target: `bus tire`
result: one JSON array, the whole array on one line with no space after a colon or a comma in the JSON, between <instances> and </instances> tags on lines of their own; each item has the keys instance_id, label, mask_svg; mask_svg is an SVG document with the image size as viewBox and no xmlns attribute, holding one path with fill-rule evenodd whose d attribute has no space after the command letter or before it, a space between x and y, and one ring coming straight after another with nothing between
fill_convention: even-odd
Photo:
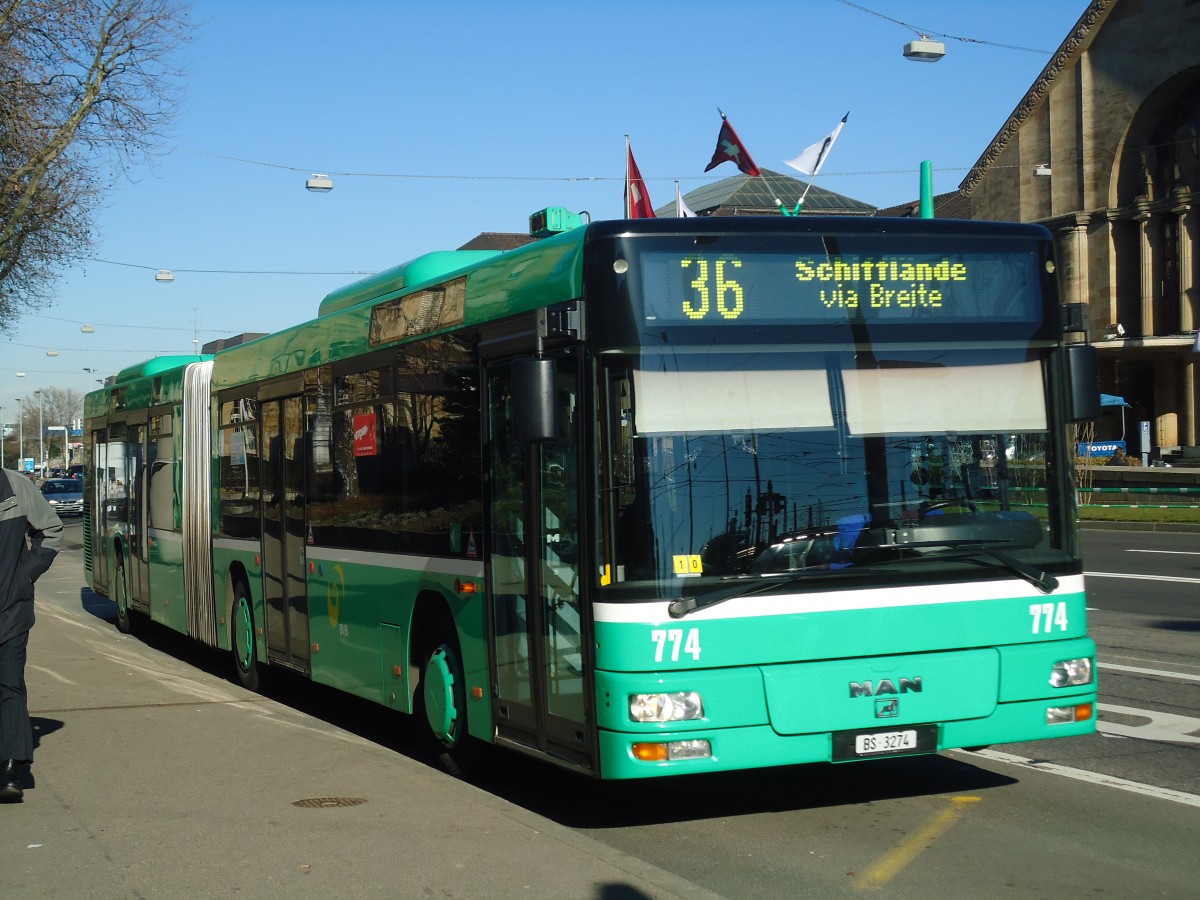
<instances>
[{"instance_id":1,"label":"bus tire","mask_svg":"<svg viewBox=\"0 0 1200 900\"><path fill-rule=\"evenodd\" d=\"M245 582L240 581L235 584L233 608L231 618L231 644L238 683L248 690L256 693L260 691L261 681L257 657L257 648L251 594Z\"/></svg>"},{"instance_id":2,"label":"bus tire","mask_svg":"<svg viewBox=\"0 0 1200 900\"><path fill-rule=\"evenodd\" d=\"M422 654L419 682L414 700L414 710L421 751L431 759L438 768L456 777L463 777L474 769L478 751L477 742L468 734L466 702L465 678L456 639L451 637L437 642Z\"/></svg>"},{"instance_id":3,"label":"bus tire","mask_svg":"<svg viewBox=\"0 0 1200 900\"><path fill-rule=\"evenodd\" d=\"M114 572L114 580L113 591L117 614L116 626L122 634L133 635L136 630L134 619L134 614L130 607L130 600L123 559L118 551Z\"/></svg>"}]
</instances>

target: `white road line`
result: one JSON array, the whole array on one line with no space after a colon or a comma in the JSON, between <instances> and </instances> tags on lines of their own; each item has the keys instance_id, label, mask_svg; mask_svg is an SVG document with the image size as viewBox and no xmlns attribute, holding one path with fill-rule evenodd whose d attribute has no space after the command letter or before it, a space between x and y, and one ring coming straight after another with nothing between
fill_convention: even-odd
<instances>
[{"instance_id":1,"label":"white road line","mask_svg":"<svg viewBox=\"0 0 1200 900\"><path fill-rule=\"evenodd\" d=\"M1149 720L1145 723L1137 725L1126 725L1110 721L1097 721L1097 730L1107 734L1153 741L1193 744L1200 744L1200 736L1193 735L1192 732L1200 731L1200 719L1180 715L1129 707L1099 703L1100 712L1110 712L1135 718Z\"/></svg>"},{"instance_id":2,"label":"white road line","mask_svg":"<svg viewBox=\"0 0 1200 900\"><path fill-rule=\"evenodd\" d=\"M1194 675L1171 671L1152 669L1101 662L1096 663L1100 669L1108 669L1116 671L1146 675L1157 677L1200 682L1200 675Z\"/></svg>"},{"instance_id":3,"label":"white road line","mask_svg":"<svg viewBox=\"0 0 1200 900\"><path fill-rule=\"evenodd\" d=\"M1123 573L1097 572L1088 571L1084 573L1085 578L1114 578L1157 581L1192 584L1200 585L1200 578L1194 578L1167 576L1146 575Z\"/></svg>"},{"instance_id":4,"label":"white road line","mask_svg":"<svg viewBox=\"0 0 1200 900\"><path fill-rule=\"evenodd\" d=\"M1139 553L1151 553L1173 555L1200 555L1200 551L1182 551L1160 550L1138 549L1128 549L1124 552Z\"/></svg>"},{"instance_id":5,"label":"white road line","mask_svg":"<svg viewBox=\"0 0 1200 900\"><path fill-rule=\"evenodd\" d=\"M1086 782L1133 792L1157 799L1180 803L1200 808L1200 796L1130 781L1112 776L1105 775L1053 764L992 750L983 750L969 753L965 751L954 751L968 758L971 756L982 757L1005 763L1029 768Z\"/></svg>"}]
</instances>

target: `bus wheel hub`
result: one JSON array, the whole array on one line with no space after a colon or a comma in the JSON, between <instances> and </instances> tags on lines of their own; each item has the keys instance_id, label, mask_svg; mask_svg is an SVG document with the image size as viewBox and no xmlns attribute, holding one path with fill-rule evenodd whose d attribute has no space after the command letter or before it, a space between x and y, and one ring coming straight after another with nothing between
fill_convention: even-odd
<instances>
[{"instance_id":1,"label":"bus wheel hub","mask_svg":"<svg viewBox=\"0 0 1200 900\"><path fill-rule=\"evenodd\" d=\"M424 681L424 697L427 720L432 731L442 741L451 742L454 734L454 728L458 715L455 697L455 680L453 659L447 647L442 646L433 652L427 665Z\"/></svg>"}]
</instances>

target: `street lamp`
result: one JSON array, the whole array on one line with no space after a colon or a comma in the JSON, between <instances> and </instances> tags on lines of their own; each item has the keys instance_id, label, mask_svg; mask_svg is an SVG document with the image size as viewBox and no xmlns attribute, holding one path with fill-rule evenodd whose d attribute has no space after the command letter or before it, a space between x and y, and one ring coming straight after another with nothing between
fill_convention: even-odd
<instances>
[{"instance_id":1,"label":"street lamp","mask_svg":"<svg viewBox=\"0 0 1200 900\"><path fill-rule=\"evenodd\" d=\"M333 181L328 175L320 173L313 173L306 181L305 186L308 191L316 193L327 193L333 189Z\"/></svg>"},{"instance_id":2,"label":"street lamp","mask_svg":"<svg viewBox=\"0 0 1200 900\"><path fill-rule=\"evenodd\" d=\"M911 61L928 62L936 62L945 56L945 45L941 42L933 40L929 35L921 34L918 40L909 42L904 45L903 56Z\"/></svg>"}]
</instances>

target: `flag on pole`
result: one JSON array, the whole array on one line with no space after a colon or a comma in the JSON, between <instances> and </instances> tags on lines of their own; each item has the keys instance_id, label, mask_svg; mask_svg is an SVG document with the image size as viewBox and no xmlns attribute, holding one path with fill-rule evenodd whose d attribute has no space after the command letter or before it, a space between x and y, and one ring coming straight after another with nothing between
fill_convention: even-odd
<instances>
[{"instance_id":1,"label":"flag on pole","mask_svg":"<svg viewBox=\"0 0 1200 900\"><path fill-rule=\"evenodd\" d=\"M696 213L686 204L681 194L678 181L675 182L676 206L677 217L696 217Z\"/></svg>"},{"instance_id":2,"label":"flag on pole","mask_svg":"<svg viewBox=\"0 0 1200 900\"><path fill-rule=\"evenodd\" d=\"M761 172L732 127L722 111L722 124L718 138L717 146L712 159L704 171L708 171L720 164L727 161L733 161L741 171L750 176L759 176Z\"/></svg>"},{"instance_id":3,"label":"flag on pole","mask_svg":"<svg viewBox=\"0 0 1200 900\"><path fill-rule=\"evenodd\" d=\"M833 145L848 118L848 112L830 134L822 140L808 147L798 156L791 160L786 160L785 164L811 177L815 177L818 173L826 160Z\"/></svg>"},{"instance_id":4,"label":"flag on pole","mask_svg":"<svg viewBox=\"0 0 1200 900\"><path fill-rule=\"evenodd\" d=\"M625 188L625 208L626 218L632 219L649 218L655 218L653 209L644 180L636 163L632 153L628 136L626 136L627 154L627 174Z\"/></svg>"}]
</instances>

